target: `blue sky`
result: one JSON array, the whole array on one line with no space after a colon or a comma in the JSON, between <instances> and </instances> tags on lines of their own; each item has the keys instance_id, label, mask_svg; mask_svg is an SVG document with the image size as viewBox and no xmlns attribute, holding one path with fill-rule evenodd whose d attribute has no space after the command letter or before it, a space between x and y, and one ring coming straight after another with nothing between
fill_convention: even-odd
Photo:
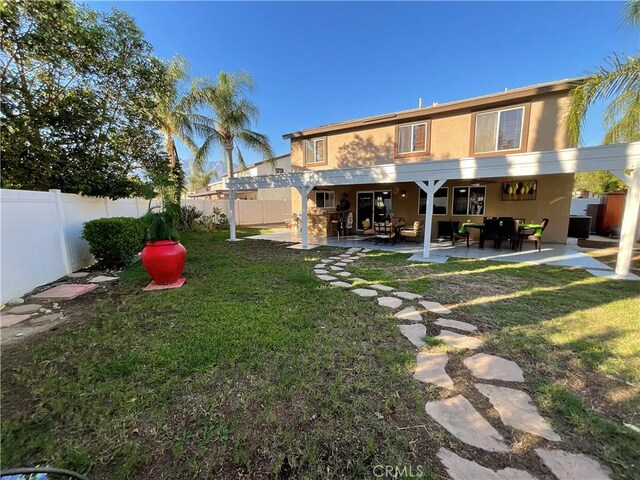
<instances>
[{"instance_id":1,"label":"blue sky","mask_svg":"<svg viewBox=\"0 0 640 480\"><path fill-rule=\"evenodd\" d=\"M344 120L416 107L420 96L426 104L457 100L547 81L580 76L600 65L611 52L633 54L640 49L639 30L622 29L621 2L353 2L257 2L89 2L92 9L107 10L114 6L132 14L159 56L167 59L177 52L190 60L194 75L216 76L220 71L244 70L253 76L257 87L253 97L260 110L260 119L255 129L270 136L276 154L289 152L289 143L281 138L284 133ZM599 144L602 134L598 109L591 115L585 137L586 145ZM245 152L247 161L260 160L253 154Z\"/></svg>"}]
</instances>

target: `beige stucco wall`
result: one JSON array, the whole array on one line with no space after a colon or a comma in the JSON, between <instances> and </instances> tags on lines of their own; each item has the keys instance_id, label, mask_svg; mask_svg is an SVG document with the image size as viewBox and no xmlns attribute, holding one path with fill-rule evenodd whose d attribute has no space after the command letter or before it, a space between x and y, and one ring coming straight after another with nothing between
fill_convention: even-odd
<instances>
[{"instance_id":1,"label":"beige stucco wall","mask_svg":"<svg viewBox=\"0 0 640 480\"><path fill-rule=\"evenodd\" d=\"M537 180L537 191L536 200L516 201L502 201L502 182L515 180L511 178L497 178L480 185L486 186L485 216L511 216L517 218L523 218L528 222L539 222L546 217L551 220L544 234L544 241L562 243L566 242L573 180L573 174L559 174L534 177L523 177L516 180ZM356 205L356 195L357 191L378 190L389 190L392 194L392 211L394 216L405 217L408 223L418 220L424 220L424 215L418 215L418 186L414 183L400 183L396 184L379 184L333 187L323 187L323 189L336 191L336 198L341 198L343 193L347 193L347 197L351 204L351 208L355 213ZM478 222L482 220L482 216L451 215L453 197L452 186L468 186L470 182L450 181L444 185L449 188L447 215L433 215L432 238L436 237L438 221L449 220L462 222L469 220ZM309 196L308 207L314 206L313 193ZM293 196L299 202L301 197L296 191ZM472 238L477 238L477 230L472 230ZM403 190L407 194L404 199L401 195Z\"/></svg>"}]
</instances>

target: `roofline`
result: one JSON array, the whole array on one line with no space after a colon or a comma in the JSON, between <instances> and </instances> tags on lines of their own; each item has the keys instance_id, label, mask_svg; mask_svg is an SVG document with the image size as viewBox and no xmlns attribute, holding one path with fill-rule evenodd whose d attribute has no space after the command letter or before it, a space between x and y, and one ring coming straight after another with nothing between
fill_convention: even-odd
<instances>
[{"instance_id":1,"label":"roofline","mask_svg":"<svg viewBox=\"0 0 640 480\"><path fill-rule=\"evenodd\" d=\"M281 159L285 157L290 156L290 152L274 157L271 160L267 159L247 165L242 169L236 171L236 173L239 172L243 172L241 171L247 170L255 166L258 166L272 161ZM223 174L221 178L224 178L228 176L228 174Z\"/></svg>"},{"instance_id":2,"label":"roofline","mask_svg":"<svg viewBox=\"0 0 640 480\"><path fill-rule=\"evenodd\" d=\"M469 109L490 104L510 101L524 98L529 96L546 94L567 91L572 89L587 77L578 77L527 86L496 93L430 106L345 121L284 134L283 139L292 139L356 128L426 117L437 114L459 110Z\"/></svg>"}]
</instances>

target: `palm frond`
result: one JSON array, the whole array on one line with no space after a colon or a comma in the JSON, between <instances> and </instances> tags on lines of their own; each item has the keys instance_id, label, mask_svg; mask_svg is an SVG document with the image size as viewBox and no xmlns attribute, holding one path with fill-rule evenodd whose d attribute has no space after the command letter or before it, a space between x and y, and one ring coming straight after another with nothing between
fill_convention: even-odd
<instances>
[{"instance_id":1,"label":"palm frond","mask_svg":"<svg viewBox=\"0 0 640 480\"><path fill-rule=\"evenodd\" d=\"M640 0L628 0L625 4L623 8L623 19L625 24L633 28L640 25Z\"/></svg>"},{"instance_id":2,"label":"palm frond","mask_svg":"<svg viewBox=\"0 0 640 480\"><path fill-rule=\"evenodd\" d=\"M236 138L247 147L261 154L266 161L273 162L274 155L268 136L249 130L244 130L236 133Z\"/></svg>"}]
</instances>

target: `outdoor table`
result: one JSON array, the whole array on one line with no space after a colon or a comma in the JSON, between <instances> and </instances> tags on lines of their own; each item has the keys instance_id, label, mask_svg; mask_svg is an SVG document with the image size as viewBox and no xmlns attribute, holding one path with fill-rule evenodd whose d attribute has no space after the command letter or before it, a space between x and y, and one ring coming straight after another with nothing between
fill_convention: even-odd
<instances>
[{"instance_id":1,"label":"outdoor table","mask_svg":"<svg viewBox=\"0 0 640 480\"><path fill-rule=\"evenodd\" d=\"M532 224L520 224L519 226L519 230L533 229L534 231L533 235L540 237L542 236L543 225L539 224L535 224L531 223Z\"/></svg>"}]
</instances>

